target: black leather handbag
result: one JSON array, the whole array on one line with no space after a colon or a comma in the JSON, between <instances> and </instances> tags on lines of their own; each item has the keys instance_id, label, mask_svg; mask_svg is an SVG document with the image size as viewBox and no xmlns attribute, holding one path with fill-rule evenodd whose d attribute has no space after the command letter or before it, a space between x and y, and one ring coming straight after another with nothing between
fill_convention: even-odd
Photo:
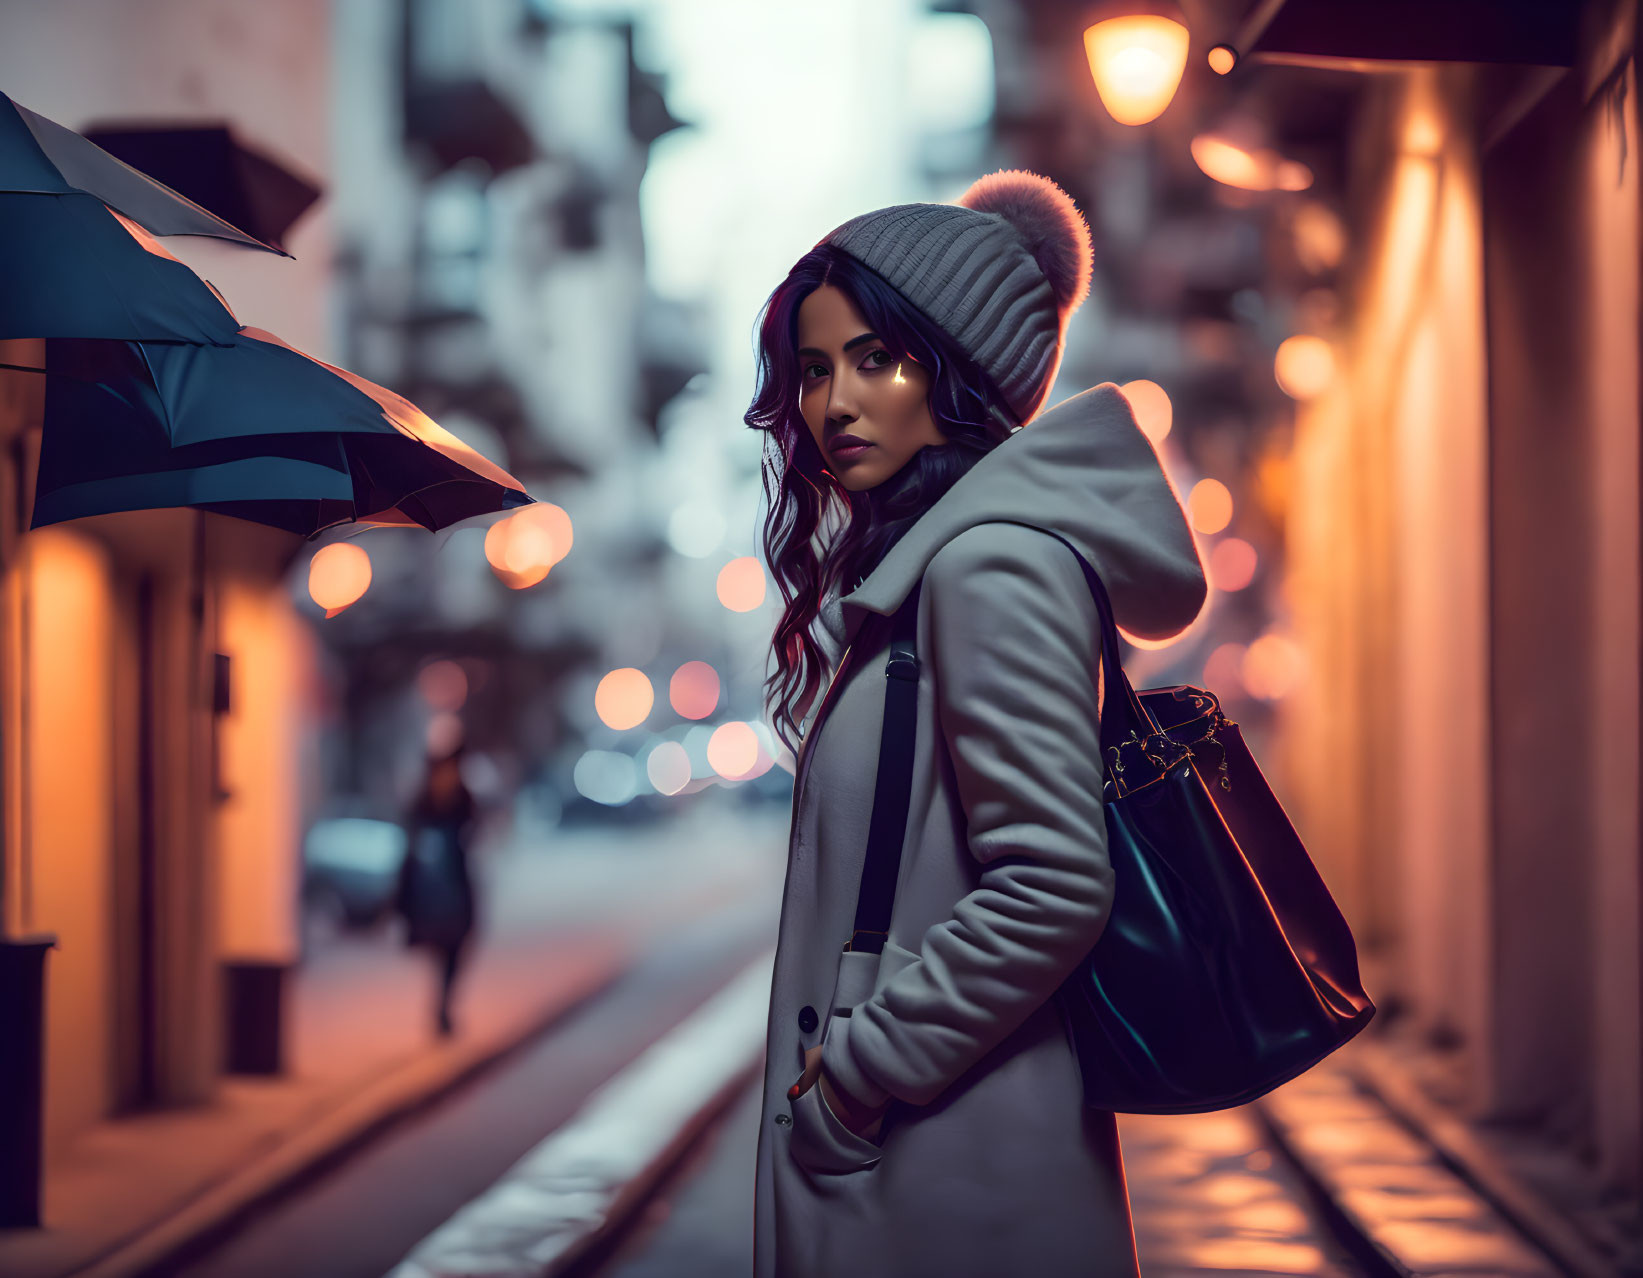
<instances>
[{"instance_id":1,"label":"black leather handbag","mask_svg":"<svg viewBox=\"0 0 1643 1278\"><path fill-rule=\"evenodd\" d=\"M1376 1010L1360 983L1354 937L1233 722L1210 691L1181 685L1134 691L1120 664L1118 633L1103 583L1077 549L1058 536L1077 555L1099 610L1107 690L1100 725L1105 820L1115 885L1110 917L1098 942L1055 994L1079 1063L1086 1106L1115 1112L1182 1113L1215 1110L1249 1102L1305 1071L1361 1031ZM908 812L917 704L917 588L894 617L877 782L851 949L881 949L889 923Z\"/></svg>"}]
</instances>

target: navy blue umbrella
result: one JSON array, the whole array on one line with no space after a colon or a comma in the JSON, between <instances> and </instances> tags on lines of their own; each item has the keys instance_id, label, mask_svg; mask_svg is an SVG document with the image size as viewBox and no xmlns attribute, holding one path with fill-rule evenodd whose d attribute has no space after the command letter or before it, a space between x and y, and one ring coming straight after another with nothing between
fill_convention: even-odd
<instances>
[{"instance_id":1,"label":"navy blue umbrella","mask_svg":"<svg viewBox=\"0 0 1643 1278\"><path fill-rule=\"evenodd\" d=\"M277 251L125 164L78 135L0 96L0 322L0 338L72 337L217 342L230 340L239 325L215 290L157 243L155 235L206 235L273 252Z\"/></svg>"},{"instance_id":2,"label":"navy blue umbrella","mask_svg":"<svg viewBox=\"0 0 1643 1278\"><path fill-rule=\"evenodd\" d=\"M158 244L155 235L205 235L279 252L103 151L90 141L0 96L0 337L47 338L48 390L32 527L113 511L190 505L310 535L345 520L441 528L465 518L530 503L519 482L436 425L411 403L362 378L308 357L261 330L242 329L217 292Z\"/></svg>"},{"instance_id":3,"label":"navy blue umbrella","mask_svg":"<svg viewBox=\"0 0 1643 1278\"><path fill-rule=\"evenodd\" d=\"M244 329L226 346L94 341L48 342L45 420L31 527L122 510L191 506L310 535L347 521L441 529L463 519L531 503L521 484L390 391L299 352L260 330Z\"/></svg>"}]
</instances>

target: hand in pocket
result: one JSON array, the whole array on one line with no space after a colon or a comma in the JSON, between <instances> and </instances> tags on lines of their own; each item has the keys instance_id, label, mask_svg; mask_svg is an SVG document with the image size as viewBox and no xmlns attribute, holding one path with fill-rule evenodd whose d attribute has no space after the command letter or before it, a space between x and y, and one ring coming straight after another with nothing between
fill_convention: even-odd
<instances>
[{"instance_id":1,"label":"hand in pocket","mask_svg":"<svg viewBox=\"0 0 1643 1278\"><path fill-rule=\"evenodd\" d=\"M801 1096L813 1086L820 1086L822 1101L845 1128L862 1139L877 1141L889 1103L876 1107L868 1106L856 1101L835 1087L821 1067L822 1046L819 1044L806 1050L803 1071L799 1079L789 1090L788 1097L793 1100Z\"/></svg>"}]
</instances>

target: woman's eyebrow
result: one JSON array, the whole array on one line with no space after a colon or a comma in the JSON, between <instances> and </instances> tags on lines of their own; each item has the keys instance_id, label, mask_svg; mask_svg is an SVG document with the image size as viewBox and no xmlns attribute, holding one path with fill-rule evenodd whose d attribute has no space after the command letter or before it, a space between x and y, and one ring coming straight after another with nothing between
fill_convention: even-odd
<instances>
[{"instance_id":1,"label":"woman's eyebrow","mask_svg":"<svg viewBox=\"0 0 1643 1278\"><path fill-rule=\"evenodd\" d=\"M851 339L844 344L843 351L848 352L855 347L869 341L880 340L877 334L872 332L867 332ZM798 356L819 356L826 359L826 353L816 348L807 347L797 350Z\"/></svg>"}]
</instances>

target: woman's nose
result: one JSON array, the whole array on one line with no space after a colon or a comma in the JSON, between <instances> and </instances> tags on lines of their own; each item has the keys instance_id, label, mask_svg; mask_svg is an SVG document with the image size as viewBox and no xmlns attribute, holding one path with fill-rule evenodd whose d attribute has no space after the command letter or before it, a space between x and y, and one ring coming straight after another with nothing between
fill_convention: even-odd
<instances>
[{"instance_id":1,"label":"woman's nose","mask_svg":"<svg viewBox=\"0 0 1643 1278\"><path fill-rule=\"evenodd\" d=\"M836 381L830 392L827 415L830 422L837 423L847 423L855 421L859 415L856 398L851 389Z\"/></svg>"}]
</instances>

